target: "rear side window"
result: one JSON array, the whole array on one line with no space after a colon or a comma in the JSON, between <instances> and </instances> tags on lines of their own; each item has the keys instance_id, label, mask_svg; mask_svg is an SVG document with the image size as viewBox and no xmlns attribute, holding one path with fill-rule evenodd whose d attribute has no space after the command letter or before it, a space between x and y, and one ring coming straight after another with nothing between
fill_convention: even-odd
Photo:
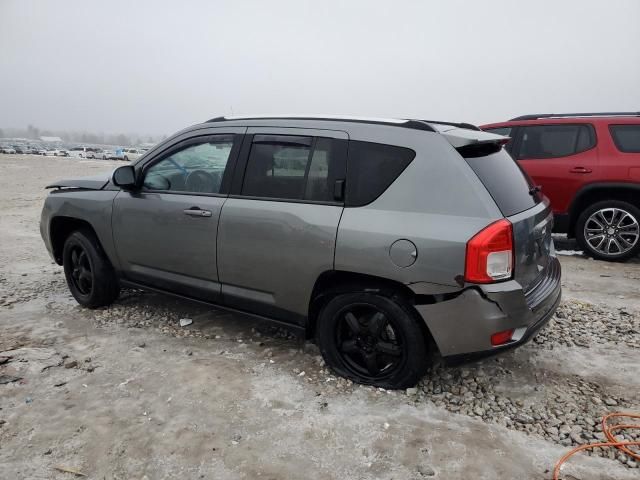
<instances>
[{"instance_id":1,"label":"rear side window","mask_svg":"<svg viewBox=\"0 0 640 480\"><path fill-rule=\"evenodd\" d=\"M254 135L241 193L245 196L324 202L334 202L334 186L337 179L344 179L344 169L346 153L346 141L327 138L278 135Z\"/></svg>"},{"instance_id":2,"label":"rear side window","mask_svg":"<svg viewBox=\"0 0 640 480\"><path fill-rule=\"evenodd\" d=\"M493 151L485 155L479 155L475 152L458 150L462 155L484 185L505 217L511 216L533 207L542 200L542 195L532 190L532 183L516 162L503 148L497 151Z\"/></svg>"},{"instance_id":3,"label":"rear side window","mask_svg":"<svg viewBox=\"0 0 640 480\"><path fill-rule=\"evenodd\" d=\"M585 151L595 146L595 133L590 125L564 125L547 125L525 126L521 127L520 144L518 151L518 159L540 159L561 157L571 155Z\"/></svg>"},{"instance_id":4,"label":"rear side window","mask_svg":"<svg viewBox=\"0 0 640 480\"><path fill-rule=\"evenodd\" d=\"M621 152L628 153L640 153L640 125L610 125L610 131L616 146Z\"/></svg>"},{"instance_id":5,"label":"rear side window","mask_svg":"<svg viewBox=\"0 0 640 480\"><path fill-rule=\"evenodd\" d=\"M362 206L370 203L380 196L394 181L414 159L416 152L407 148L368 142L356 141L350 141L348 157L346 202L346 206Z\"/></svg>"}]
</instances>

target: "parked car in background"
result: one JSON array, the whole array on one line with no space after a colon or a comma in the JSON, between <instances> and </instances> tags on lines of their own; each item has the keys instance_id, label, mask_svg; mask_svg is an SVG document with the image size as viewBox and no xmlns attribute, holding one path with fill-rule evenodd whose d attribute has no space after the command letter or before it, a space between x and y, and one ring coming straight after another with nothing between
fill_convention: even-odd
<instances>
[{"instance_id":1,"label":"parked car in background","mask_svg":"<svg viewBox=\"0 0 640 480\"><path fill-rule=\"evenodd\" d=\"M546 114L520 116L506 122L495 123L482 126L483 130L512 137L506 148L550 200L555 216L554 231L567 234L576 240L585 253L599 260L625 260L640 254L640 112L600 113Z\"/></svg>"},{"instance_id":2,"label":"parked car in background","mask_svg":"<svg viewBox=\"0 0 640 480\"><path fill-rule=\"evenodd\" d=\"M70 149L69 150L70 156L78 158L82 158L85 156L86 148L88 147L81 146L77 146Z\"/></svg>"},{"instance_id":3,"label":"parked car in background","mask_svg":"<svg viewBox=\"0 0 640 480\"><path fill-rule=\"evenodd\" d=\"M125 161L134 161L138 159L143 153L141 149L133 148L124 148L123 151L122 159Z\"/></svg>"},{"instance_id":4,"label":"parked car in background","mask_svg":"<svg viewBox=\"0 0 640 480\"><path fill-rule=\"evenodd\" d=\"M3 146L0 148L0 152L4 154L15 154L16 152L16 151L13 147L9 146Z\"/></svg>"},{"instance_id":5,"label":"parked car in background","mask_svg":"<svg viewBox=\"0 0 640 480\"><path fill-rule=\"evenodd\" d=\"M27 147L26 147L22 145L14 145L13 147L15 151L15 153L20 154L26 154L27 152Z\"/></svg>"},{"instance_id":6,"label":"parked car in background","mask_svg":"<svg viewBox=\"0 0 640 480\"><path fill-rule=\"evenodd\" d=\"M413 120L309 117L219 118L184 130L163 142L155 152L103 176L53 182L42 212L40 228L47 249L58 264L63 265L68 287L79 304L93 309L113 303L124 286L158 290L284 323L315 339L327 364L337 373L354 381L386 388L404 388L414 385L427 370L432 348L449 360L496 353L523 344L542 328L555 311L561 296L560 265L555 255L551 233L552 215L548 200L535 189L502 146L506 138L466 125Z\"/></svg>"},{"instance_id":7,"label":"parked car in background","mask_svg":"<svg viewBox=\"0 0 640 480\"><path fill-rule=\"evenodd\" d=\"M70 156L81 158L88 158L101 159L103 150L101 148L95 147L81 146L77 146L70 149L69 152Z\"/></svg>"},{"instance_id":8,"label":"parked car in background","mask_svg":"<svg viewBox=\"0 0 640 480\"><path fill-rule=\"evenodd\" d=\"M116 159L120 159L114 150L103 150L102 155L102 159L105 160Z\"/></svg>"},{"instance_id":9,"label":"parked car in background","mask_svg":"<svg viewBox=\"0 0 640 480\"><path fill-rule=\"evenodd\" d=\"M93 147L88 147L85 152L84 157L88 159L101 159L102 157L103 151L101 148Z\"/></svg>"},{"instance_id":10,"label":"parked car in background","mask_svg":"<svg viewBox=\"0 0 640 480\"><path fill-rule=\"evenodd\" d=\"M43 148L44 147L39 147L37 150L37 155L43 155L43 156L47 154L47 149Z\"/></svg>"},{"instance_id":11,"label":"parked car in background","mask_svg":"<svg viewBox=\"0 0 640 480\"><path fill-rule=\"evenodd\" d=\"M56 149L55 152L55 156L68 157L70 156L69 151L65 149Z\"/></svg>"}]
</instances>

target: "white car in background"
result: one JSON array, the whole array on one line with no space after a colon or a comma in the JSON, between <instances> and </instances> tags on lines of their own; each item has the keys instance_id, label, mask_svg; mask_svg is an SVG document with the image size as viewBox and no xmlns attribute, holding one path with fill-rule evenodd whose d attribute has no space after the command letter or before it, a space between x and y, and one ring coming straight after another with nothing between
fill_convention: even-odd
<instances>
[{"instance_id":1,"label":"white car in background","mask_svg":"<svg viewBox=\"0 0 640 480\"><path fill-rule=\"evenodd\" d=\"M1 147L0 148L0 153L7 154L15 154L16 152L16 150L12 147L7 146L3 146Z\"/></svg>"},{"instance_id":2,"label":"white car in background","mask_svg":"<svg viewBox=\"0 0 640 480\"><path fill-rule=\"evenodd\" d=\"M125 161L132 161L136 160L144 153L141 149L135 148L127 148L123 149L123 155L122 159Z\"/></svg>"}]
</instances>

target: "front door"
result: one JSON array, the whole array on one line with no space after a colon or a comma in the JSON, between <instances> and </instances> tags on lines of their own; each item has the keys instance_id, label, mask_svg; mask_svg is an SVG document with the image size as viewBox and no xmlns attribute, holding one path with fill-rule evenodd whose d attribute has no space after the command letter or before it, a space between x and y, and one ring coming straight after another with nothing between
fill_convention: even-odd
<instances>
[{"instance_id":1,"label":"front door","mask_svg":"<svg viewBox=\"0 0 640 480\"><path fill-rule=\"evenodd\" d=\"M145 163L141 171L141 187L139 191L118 193L114 201L112 227L115 245L124 278L154 287L209 301L217 301L220 295L216 246L216 240L220 213L227 196L232 170L242 136L231 131L227 133L193 137L179 143Z\"/></svg>"},{"instance_id":2,"label":"front door","mask_svg":"<svg viewBox=\"0 0 640 480\"><path fill-rule=\"evenodd\" d=\"M325 271L333 270L336 234L343 208L342 188L344 184L347 144L347 133L334 131L256 127L248 129L238 163L231 194L222 210L218 237L219 257L219 270L224 303L233 307L295 323L303 323L308 311L310 296L317 278Z\"/></svg>"}]
</instances>

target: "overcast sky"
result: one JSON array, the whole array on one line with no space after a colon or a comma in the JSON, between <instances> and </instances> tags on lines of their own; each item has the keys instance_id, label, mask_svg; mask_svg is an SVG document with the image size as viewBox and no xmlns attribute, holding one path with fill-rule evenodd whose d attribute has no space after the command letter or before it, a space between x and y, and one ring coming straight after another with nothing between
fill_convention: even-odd
<instances>
[{"instance_id":1,"label":"overcast sky","mask_svg":"<svg viewBox=\"0 0 640 480\"><path fill-rule=\"evenodd\" d=\"M85 130L101 132L169 133L218 115L252 113L323 113L453 120L479 123L504 120L523 113L614 110L640 110L640 0L432 1L201 1L66 1L0 0L0 127L22 127L30 123L42 128Z\"/></svg>"}]
</instances>

